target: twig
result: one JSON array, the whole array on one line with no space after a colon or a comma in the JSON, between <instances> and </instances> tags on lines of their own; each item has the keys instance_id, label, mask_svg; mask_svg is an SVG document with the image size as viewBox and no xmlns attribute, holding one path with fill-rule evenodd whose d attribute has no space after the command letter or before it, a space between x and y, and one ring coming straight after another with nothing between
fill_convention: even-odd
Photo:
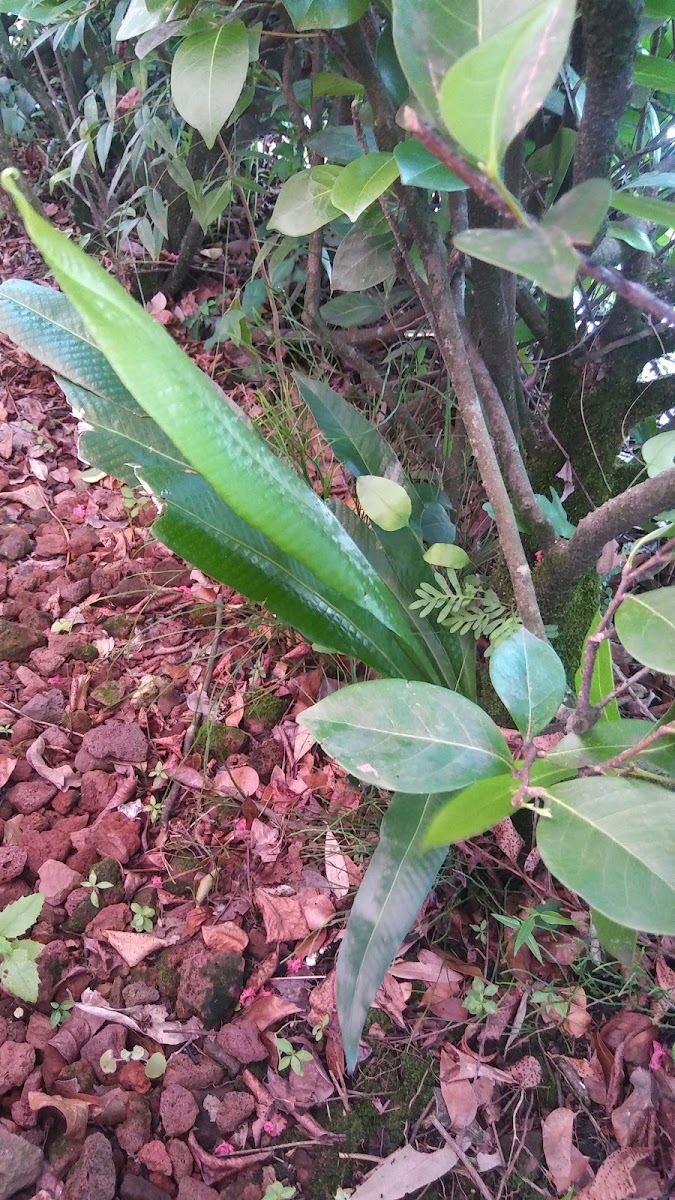
<instances>
[{"instance_id":1,"label":"twig","mask_svg":"<svg viewBox=\"0 0 675 1200\"><path fill-rule=\"evenodd\" d=\"M431 1116L430 1121L456 1155L463 1166L473 1185L485 1200L494 1200L494 1197L460 1145L441 1124L437 1117Z\"/></svg>"},{"instance_id":2,"label":"twig","mask_svg":"<svg viewBox=\"0 0 675 1200\"><path fill-rule=\"evenodd\" d=\"M627 278L625 274L613 268L594 263L591 259L582 256L580 269L592 278L608 287L629 304L646 314L657 322L664 322L675 329L675 308L642 285Z\"/></svg>"},{"instance_id":3,"label":"twig","mask_svg":"<svg viewBox=\"0 0 675 1200\"><path fill-rule=\"evenodd\" d=\"M643 667L631 677L625 679L608 694L597 703L595 707L599 712L603 709L610 703L631 689L633 685L641 679L650 674L651 668L647 667Z\"/></svg>"},{"instance_id":4,"label":"twig","mask_svg":"<svg viewBox=\"0 0 675 1200\"><path fill-rule=\"evenodd\" d=\"M421 120L418 113L411 107L406 105L403 110L402 117L403 127L416 137L430 152L467 184L474 193L489 207L500 213L511 225L514 221L514 215L511 208L494 184L481 172L472 166L437 132Z\"/></svg>"},{"instance_id":5,"label":"twig","mask_svg":"<svg viewBox=\"0 0 675 1200\"><path fill-rule=\"evenodd\" d=\"M637 758L647 749L661 738L675 733L675 721L654 729L639 742L632 746L627 748L612 758L600 764L590 766L588 770L596 774L603 774L606 770L621 766L626 762Z\"/></svg>"},{"instance_id":6,"label":"twig","mask_svg":"<svg viewBox=\"0 0 675 1200\"><path fill-rule=\"evenodd\" d=\"M214 630L214 635L209 654L209 658L197 701L193 719L184 736L182 750L183 758L189 754L202 721L200 710L201 697L209 690L216 664L224 616L224 605L223 598L220 593L216 600L216 620ZM182 785L178 781L174 780L167 792L162 804L162 810L160 820L160 827L166 829Z\"/></svg>"}]
</instances>

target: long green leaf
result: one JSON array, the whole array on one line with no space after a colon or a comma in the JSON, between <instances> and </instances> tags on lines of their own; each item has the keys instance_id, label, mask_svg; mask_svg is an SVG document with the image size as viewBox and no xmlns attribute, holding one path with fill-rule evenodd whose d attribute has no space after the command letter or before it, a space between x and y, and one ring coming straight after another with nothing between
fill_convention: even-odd
<instances>
[{"instance_id":1,"label":"long green leaf","mask_svg":"<svg viewBox=\"0 0 675 1200\"><path fill-rule=\"evenodd\" d=\"M388 680L367 682L342 688L303 713L298 719L337 761L363 782L386 789L417 794L465 787L477 780L504 773L510 769L513 761L497 725L478 706L461 696L430 684Z\"/></svg>"},{"instance_id":2,"label":"long green leaf","mask_svg":"<svg viewBox=\"0 0 675 1200\"><path fill-rule=\"evenodd\" d=\"M578 893L595 909L620 925L657 934L675 934L675 810L672 793L654 783L615 777L587 777L556 785L550 791L547 806L548 817L540 817L537 826L537 844L545 865L567 887Z\"/></svg>"},{"instance_id":3,"label":"long green leaf","mask_svg":"<svg viewBox=\"0 0 675 1200\"><path fill-rule=\"evenodd\" d=\"M393 796L382 824L379 841L358 891L350 915L345 936L339 951L337 967L337 1003L348 1071L353 1070L356 1063L360 1038L367 1012L401 943L413 924L446 856L447 847L429 849L426 845L427 830L434 816L447 797L443 795L408 795L399 793Z\"/></svg>"},{"instance_id":4,"label":"long green leaf","mask_svg":"<svg viewBox=\"0 0 675 1200\"><path fill-rule=\"evenodd\" d=\"M596 705L613 691L615 685L610 640L606 638L599 646L597 651L593 670L590 693L590 703ZM595 633L601 619L601 613L597 612L592 622L583 644L581 655L581 664L575 675L575 688L578 696L581 687L582 677L582 669L585 658L588 637ZM613 700L601 710L601 721L614 720L620 720L620 712L616 700Z\"/></svg>"},{"instance_id":5,"label":"long green leaf","mask_svg":"<svg viewBox=\"0 0 675 1200\"><path fill-rule=\"evenodd\" d=\"M124 385L193 466L236 513L315 574L326 586L367 611L398 636L414 660L418 648L400 609L360 552L348 539L333 514L282 460L277 458L159 324L137 304L108 273L30 208L17 186L15 171L3 171L3 184L12 195L28 231L81 316L89 332Z\"/></svg>"}]
</instances>

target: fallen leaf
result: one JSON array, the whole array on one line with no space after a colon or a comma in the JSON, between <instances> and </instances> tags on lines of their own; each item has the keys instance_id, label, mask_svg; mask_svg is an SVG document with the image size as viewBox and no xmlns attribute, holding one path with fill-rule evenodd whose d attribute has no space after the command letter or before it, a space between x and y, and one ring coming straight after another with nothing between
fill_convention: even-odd
<instances>
[{"instance_id":1,"label":"fallen leaf","mask_svg":"<svg viewBox=\"0 0 675 1200\"><path fill-rule=\"evenodd\" d=\"M222 796L233 797L239 796L250 797L256 793L260 785L259 776L253 768L247 765L229 768L224 767L217 771L213 781L213 787L217 794Z\"/></svg>"},{"instance_id":2,"label":"fallen leaf","mask_svg":"<svg viewBox=\"0 0 675 1200\"><path fill-rule=\"evenodd\" d=\"M267 1073L267 1086L275 1098L304 1109L309 1109L324 1103L335 1094L335 1085L313 1055L311 1061L303 1063L302 1075L298 1076L293 1071L283 1078L271 1070Z\"/></svg>"},{"instance_id":3,"label":"fallen leaf","mask_svg":"<svg viewBox=\"0 0 675 1200\"><path fill-rule=\"evenodd\" d=\"M104 937L113 947L127 965L132 968L136 966L146 958L159 950L166 948L166 942L152 934L130 932L124 931L104 930Z\"/></svg>"},{"instance_id":4,"label":"fallen leaf","mask_svg":"<svg viewBox=\"0 0 675 1200\"><path fill-rule=\"evenodd\" d=\"M297 726L296 729L293 747L293 762L297 763L310 751L316 740L313 734L308 730L301 726Z\"/></svg>"},{"instance_id":5,"label":"fallen leaf","mask_svg":"<svg viewBox=\"0 0 675 1200\"><path fill-rule=\"evenodd\" d=\"M367 1180L352 1192L349 1200L399 1200L430 1185L450 1172L457 1164L458 1156L449 1145L426 1155L408 1145L388 1156L374 1171Z\"/></svg>"},{"instance_id":6,"label":"fallen leaf","mask_svg":"<svg viewBox=\"0 0 675 1200\"><path fill-rule=\"evenodd\" d=\"M658 956L656 964L656 975L657 981L664 994L654 1002L651 1013L653 1020L657 1023L661 1022L668 1012L675 1004L675 970L669 967L662 955Z\"/></svg>"},{"instance_id":7,"label":"fallen leaf","mask_svg":"<svg viewBox=\"0 0 675 1200\"><path fill-rule=\"evenodd\" d=\"M39 775L62 791L74 786L79 783L79 778L71 766L65 765L58 767L49 767L42 757L47 746L47 739L45 734L40 734L26 750L26 758L30 764Z\"/></svg>"},{"instance_id":8,"label":"fallen leaf","mask_svg":"<svg viewBox=\"0 0 675 1200\"><path fill-rule=\"evenodd\" d=\"M239 727L244 714L244 694L242 690L237 690L232 697L227 715L224 722L227 726L234 727Z\"/></svg>"},{"instance_id":9,"label":"fallen leaf","mask_svg":"<svg viewBox=\"0 0 675 1200\"><path fill-rule=\"evenodd\" d=\"M202 937L206 946L210 949L224 952L231 951L243 951L249 943L248 934L233 922L227 921L217 925L202 925L201 930Z\"/></svg>"},{"instance_id":10,"label":"fallen leaf","mask_svg":"<svg viewBox=\"0 0 675 1200\"><path fill-rule=\"evenodd\" d=\"M635 1067L630 1076L632 1090L623 1103L612 1112L611 1117L612 1125L617 1142L621 1148L647 1143L647 1125L654 1112L654 1097L653 1093L654 1079L652 1072L645 1067Z\"/></svg>"},{"instance_id":11,"label":"fallen leaf","mask_svg":"<svg viewBox=\"0 0 675 1200\"><path fill-rule=\"evenodd\" d=\"M246 1010L246 1020L252 1022L261 1033L276 1023L300 1012L299 1007L275 993L269 996L262 996L255 1000Z\"/></svg>"},{"instance_id":12,"label":"fallen leaf","mask_svg":"<svg viewBox=\"0 0 675 1200\"><path fill-rule=\"evenodd\" d=\"M588 1169L589 1159L574 1146L573 1139L574 1115L569 1109L559 1108L552 1111L545 1119L542 1126L543 1148L547 1166L555 1189L561 1195L569 1190L572 1185L578 1183Z\"/></svg>"},{"instance_id":13,"label":"fallen leaf","mask_svg":"<svg viewBox=\"0 0 675 1200\"><path fill-rule=\"evenodd\" d=\"M29 1092L27 1098L30 1109L35 1112L48 1108L55 1109L61 1113L66 1123L65 1133L67 1138L75 1141L83 1139L85 1135L91 1108L98 1109L102 1106L100 1099L94 1096L65 1098L57 1095L48 1095L36 1092Z\"/></svg>"},{"instance_id":14,"label":"fallen leaf","mask_svg":"<svg viewBox=\"0 0 675 1200\"><path fill-rule=\"evenodd\" d=\"M325 864L325 875L337 900L342 899L349 893L349 874L345 856L341 850L337 839L332 830L327 828L325 838L324 858Z\"/></svg>"},{"instance_id":15,"label":"fallen leaf","mask_svg":"<svg viewBox=\"0 0 675 1200\"><path fill-rule=\"evenodd\" d=\"M273 863L278 859L281 849L281 830L277 827L266 824L256 816L251 823L250 834L250 844L252 853L264 863Z\"/></svg>"},{"instance_id":16,"label":"fallen leaf","mask_svg":"<svg viewBox=\"0 0 675 1200\"><path fill-rule=\"evenodd\" d=\"M563 505L565 501L574 491L575 489L574 475L572 465L568 458L555 476L561 479L564 485L562 495L560 499Z\"/></svg>"},{"instance_id":17,"label":"fallen leaf","mask_svg":"<svg viewBox=\"0 0 675 1200\"><path fill-rule=\"evenodd\" d=\"M577 1194L574 1200L628 1200L636 1194L636 1187L632 1172L635 1167L650 1155L648 1147L635 1147L626 1149L621 1149L611 1154L599 1168L594 1181Z\"/></svg>"},{"instance_id":18,"label":"fallen leaf","mask_svg":"<svg viewBox=\"0 0 675 1200\"><path fill-rule=\"evenodd\" d=\"M417 962L410 962L402 960L396 960L388 970L397 979L413 980L439 984L453 985L461 981L462 976L459 972L449 969L440 955L427 951L421 951Z\"/></svg>"},{"instance_id":19,"label":"fallen leaf","mask_svg":"<svg viewBox=\"0 0 675 1200\"><path fill-rule=\"evenodd\" d=\"M169 1021L166 1006L159 1004L137 1006L126 1011L122 1011L111 1008L98 993L87 989L83 992L81 1001L75 1003L74 1008L103 1021L121 1024L137 1033L151 1038L165 1045L178 1045L204 1035L206 1031L199 1020L192 1018L188 1022Z\"/></svg>"},{"instance_id":20,"label":"fallen leaf","mask_svg":"<svg viewBox=\"0 0 675 1200\"><path fill-rule=\"evenodd\" d=\"M29 484L10 492L5 492L1 493L2 496L18 502L32 510L36 511L45 507L45 503L44 494L38 486L33 484Z\"/></svg>"},{"instance_id":21,"label":"fallen leaf","mask_svg":"<svg viewBox=\"0 0 675 1200\"><path fill-rule=\"evenodd\" d=\"M0 760L0 787L4 787L10 778L13 772L18 760L4 755Z\"/></svg>"}]
</instances>

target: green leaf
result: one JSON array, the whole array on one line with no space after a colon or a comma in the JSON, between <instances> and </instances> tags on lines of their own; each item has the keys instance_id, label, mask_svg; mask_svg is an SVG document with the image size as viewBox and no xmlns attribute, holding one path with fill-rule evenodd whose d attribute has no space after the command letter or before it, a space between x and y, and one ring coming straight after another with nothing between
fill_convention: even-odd
<instances>
[{"instance_id":1,"label":"green leaf","mask_svg":"<svg viewBox=\"0 0 675 1200\"><path fill-rule=\"evenodd\" d=\"M589 244L593 241L601 226L609 205L612 188L607 179L591 178L569 190L543 217L543 225L554 226L563 231L571 244Z\"/></svg>"},{"instance_id":2,"label":"green leaf","mask_svg":"<svg viewBox=\"0 0 675 1200\"><path fill-rule=\"evenodd\" d=\"M620 963L629 971L634 963L637 940L637 932L613 921L598 911L591 910L591 921L601 947L609 959Z\"/></svg>"},{"instance_id":3,"label":"green leaf","mask_svg":"<svg viewBox=\"0 0 675 1200\"><path fill-rule=\"evenodd\" d=\"M407 100L409 92L408 84L398 59L393 40L393 33L391 24L387 22L383 27L377 43L376 56L376 63L388 95L393 104L397 108Z\"/></svg>"},{"instance_id":4,"label":"green leaf","mask_svg":"<svg viewBox=\"0 0 675 1200\"><path fill-rule=\"evenodd\" d=\"M668 431L658 434L644 442L641 448L642 456L647 466L647 473L649 477L654 477L671 468L675 465L675 430Z\"/></svg>"},{"instance_id":5,"label":"green leaf","mask_svg":"<svg viewBox=\"0 0 675 1200\"><path fill-rule=\"evenodd\" d=\"M339 29L353 24L363 16L368 7L368 0L284 0L284 5L297 31L332 29Z\"/></svg>"},{"instance_id":6,"label":"green leaf","mask_svg":"<svg viewBox=\"0 0 675 1200\"><path fill-rule=\"evenodd\" d=\"M455 570L461 570L471 562L470 558L462 548L453 544L443 543L433 543L426 551L423 556L424 561L435 566L441 566Z\"/></svg>"},{"instance_id":7,"label":"green leaf","mask_svg":"<svg viewBox=\"0 0 675 1200\"><path fill-rule=\"evenodd\" d=\"M221 129L233 111L245 84L249 63L249 46L246 26L238 20L206 32L194 34L181 42L174 56L171 72L171 91L173 101L181 116L201 134L208 148L212 148Z\"/></svg>"},{"instance_id":8,"label":"green leaf","mask_svg":"<svg viewBox=\"0 0 675 1200\"><path fill-rule=\"evenodd\" d=\"M315 421L338 461L347 468L352 475L385 475L389 478L403 479L403 469L394 451L379 432L363 415L355 405L346 400L327 385L297 372L294 377L301 397L310 410Z\"/></svg>"},{"instance_id":9,"label":"green leaf","mask_svg":"<svg viewBox=\"0 0 675 1200\"><path fill-rule=\"evenodd\" d=\"M610 221L607 225L607 234L624 242L633 248L651 254L655 254L655 249L651 241L645 232L641 229L630 225L626 222L620 222Z\"/></svg>"},{"instance_id":10,"label":"green leaf","mask_svg":"<svg viewBox=\"0 0 675 1200\"><path fill-rule=\"evenodd\" d=\"M439 99L441 114L452 136L492 174L496 174L507 147L539 109L553 85L564 60L576 13L576 0L543 0L466 53L450 68L441 85Z\"/></svg>"},{"instance_id":11,"label":"green leaf","mask_svg":"<svg viewBox=\"0 0 675 1200\"><path fill-rule=\"evenodd\" d=\"M469 230L453 237L455 246L464 253L525 277L536 283L551 295L564 299L571 294L581 260L563 231L554 226L548 227L541 225L511 230L481 229Z\"/></svg>"},{"instance_id":12,"label":"green leaf","mask_svg":"<svg viewBox=\"0 0 675 1200\"><path fill-rule=\"evenodd\" d=\"M546 202L547 206L554 202L563 184L574 155L577 138L577 132L562 125L549 144L538 149L527 159L528 170L536 176L550 177L550 184L546 191Z\"/></svg>"},{"instance_id":13,"label":"green leaf","mask_svg":"<svg viewBox=\"0 0 675 1200\"><path fill-rule=\"evenodd\" d=\"M614 622L617 635L623 647L640 663L665 674L675 674L675 585L643 593L627 595L616 612Z\"/></svg>"},{"instance_id":14,"label":"green leaf","mask_svg":"<svg viewBox=\"0 0 675 1200\"><path fill-rule=\"evenodd\" d=\"M569 521L561 500L555 489L551 486L549 490L550 498L538 493L535 498L553 526L554 530L558 536L567 539L571 538L575 531L575 526Z\"/></svg>"},{"instance_id":15,"label":"green leaf","mask_svg":"<svg viewBox=\"0 0 675 1200\"><path fill-rule=\"evenodd\" d=\"M0 936L12 939L19 937L34 925L42 910L44 903L44 895L38 892L22 897L6 906L0 913Z\"/></svg>"},{"instance_id":16,"label":"green leaf","mask_svg":"<svg viewBox=\"0 0 675 1200\"><path fill-rule=\"evenodd\" d=\"M437 810L447 797L440 795L414 795L396 794L391 799L381 827L379 840L355 899L338 956L337 969L337 1003L348 1071L353 1070L356 1063L360 1038L367 1012L391 962L415 920L446 856L447 848L428 849L426 845L427 829Z\"/></svg>"},{"instance_id":17,"label":"green leaf","mask_svg":"<svg viewBox=\"0 0 675 1200\"><path fill-rule=\"evenodd\" d=\"M636 196L630 189L623 189L619 191L613 191L611 197L611 207L632 216L641 218L670 229L675 226L675 202L644 196Z\"/></svg>"},{"instance_id":18,"label":"green leaf","mask_svg":"<svg viewBox=\"0 0 675 1200\"><path fill-rule=\"evenodd\" d=\"M476 704L448 690L428 684L387 680L367 682L343 688L302 713L298 720L337 761L363 782L389 790L402 790L413 794L462 788L479 779L501 774L510 768L512 761L508 748L497 726Z\"/></svg>"},{"instance_id":19,"label":"green leaf","mask_svg":"<svg viewBox=\"0 0 675 1200\"><path fill-rule=\"evenodd\" d=\"M17 204L28 230L119 378L149 415L165 430L188 461L241 518L266 534L279 548L305 565L325 585L374 616L409 644L414 660L416 648L401 610L354 544L347 546L337 519L289 465L278 459L244 420L239 409L229 403L158 323L128 296L124 289L89 257L30 209L14 182L13 173L5 172L1 178Z\"/></svg>"},{"instance_id":20,"label":"green leaf","mask_svg":"<svg viewBox=\"0 0 675 1200\"><path fill-rule=\"evenodd\" d=\"M554 786L549 793L548 818L540 817L537 826L537 844L545 865L567 887L578 893L595 909L617 923L630 928L658 934L675 934L675 810L670 792L650 782L607 776L582 778Z\"/></svg>"},{"instance_id":21,"label":"green leaf","mask_svg":"<svg viewBox=\"0 0 675 1200\"><path fill-rule=\"evenodd\" d=\"M447 846L479 835L515 812L511 802L521 783L510 774L502 774L488 780L482 779L447 798L429 826L426 842L428 846Z\"/></svg>"},{"instance_id":22,"label":"green leaf","mask_svg":"<svg viewBox=\"0 0 675 1200\"><path fill-rule=\"evenodd\" d=\"M394 153L399 170L401 181L405 186L414 186L442 192L452 192L466 189L467 185L423 146L417 139L410 138L396 145Z\"/></svg>"},{"instance_id":23,"label":"green leaf","mask_svg":"<svg viewBox=\"0 0 675 1200\"><path fill-rule=\"evenodd\" d=\"M322 319L328 324L343 328L351 328L355 326L366 326L381 318L385 310L384 301L379 297L374 297L364 293L352 293L335 297L322 305L320 311Z\"/></svg>"},{"instance_id":24,"label":"green leaf","mask_svg":"<svg viewBox=\"0 0 675 1200\"><path fill-rule=\"evenodd\" d=\"M568 734L547 754L547 760L557 765L580 768L600 764L635 746L654 730L655 726L646 721L637 719L619 719L608 721L600 721L584 734ZM638 761L646 767L659 770L675 775L675 735L665 735L639 754Z\"/></svg>"},{"instance_id":25,"label":"green leaf","mask_svg":"<svg viewBox=\"0 0 675 1200\"><path fill-rule=\"evenodd\" d=\"M334 163L345 164L361 156L363 152L355 131L352 125L345 126L328 126L310 137L307 144L318 154ZM377 150L376 140L372 129L364 128L363 134L369 153Z\"/></svg>"},{"instance_id":26,"label":"green leaf","mask_svg":"<svg viewBox=\"0 0 675 1200\"><path fill-rule=\"evenodd\" d=\"M615 686L612 657L611 644L608 638L600 643L597 651L593 671L589 698L591 705L596 705L613 691ZM583 644L581 655L581 664L575 675L575 688L578 697L582 680L582 669L585 658L586 648L589 636L596 632L601 620L601 615L599 610L594 617ZM620 720L620 713L617 702L613 700L601 710L600 722Z\"/></svg>"},{"instance_id":27,"label":"green leaf","mask_svg":"<svg viewBox=\"0 0 675 1200\"><path fill-rule=\"evenodd\" d=\"M341 210L334 205L331 198L334 186L344 168L327 164L303 170L286 181L281 188L268 224L268 229L275 229L286 235L301 236L313 232L340 215Z\"/></svg>"},{"instance_id":28,"label":"green leaf","mask_svg":"<svg viewBox=\"0 0 675 1200\"><path fill-rule=\"evenodd\" d=\"M32 952L32 946L38 946L38 953L45 949L41 944L33 943L19 943L13 950L10 958L6 959L0 963L0 982L5 989L27 1003L35 1003L38 998L40 982L39 972L34 960L37 955Z\"/></svg>"},{"instance_id":29,"label":"green leaf","mask_svg":"<svg viewBox=\"0 0 675 1200\"><path fill-rule=\"evenodd\" d=\"M361 157L351 162L341 170L334 185L331 198L334 206L347 214L353 222L398 178L399 174L397 162L393 154L378 151Z\"/></svg>"},{"instance_id":30,"label":"green leaf","mask_svg":"<svg viewBox=\"0 0 675 1200\"><path fill-rule=\"evenodd\" d=\"M634 61L633 72L634 82L638 85L670 94L675 93L675 63L669 59L648 54L644 55L639 54Z\"/></svg>"},{"instance_id":31,"label":"green leaf","mask_svg":"<svg viewBox=\"0 0 675 1200\"><path fill-rule=\"evenodd\" d=\"M312 77L312 93L313 97L334 96L359 96L363 94L363 86L356 81L328 70L322 70Z\"/></svg>"},{"instance_id":32,"label":"green leaf","mask_svg":"<svg viewBox=\"0 0 675 1200\"><path fill-rule=\"evenodd\" d=\"M396 267L394 261L395 241L382 212L378 207L366 211L344 238L338 247L333 261L332 290L350 292L359 291L395 279Z\"/></svg>"},{"instance_id":33,"label":"green leaf","mask_svg":"<svg viewBox=\"0 0 675 1200\"><path fill-rule=\"evenodd\" d=\"M409 525L412 508L410 497L404 488L393 480L378 476L368 475L359 475L355 484L359 503L365 513L378 527L387 531L399 530Z\"/></svg>"},{"instance_id":34,"label":"green leaf","mask_svg":"<svg viewBox=\"0 0 675 1200\"><path fill-rule=\"evenodd\" d=\"M151 1080L160 1078L164 1075L167 1065L167 1061L165 1055L160 1052L154 1052L148 1059L145 1068L145 1076Z\"/></svg>"},{"instance_id":35,"label":"green leaf","mask_svg":"<svg viewBox=\"0 0 675 1200\"><path fill-rule=\"evenodd\" d=\"M520 630L499 644L490 657L489 671L492 685L514 720L518 729L529 740L545 728L556 714L562 702L566 688L565 669L560 659L549 643L542 641L525 629Z\"/></svg>"},{"instance_id":36,"label":"green leaf","mask_svg":"<svg viewBox=\"0 0 675 1200\"><path fill-rule=\"evenodd\" d=\"M426 0L423 6L416 0L393 0L393 38L399 62L412 92L416 95L429 115L433 116L438 113L438 94L443 78L454 62L473 48L478 42L479 7L478 0Z\"/></svg>"}]
</instances>

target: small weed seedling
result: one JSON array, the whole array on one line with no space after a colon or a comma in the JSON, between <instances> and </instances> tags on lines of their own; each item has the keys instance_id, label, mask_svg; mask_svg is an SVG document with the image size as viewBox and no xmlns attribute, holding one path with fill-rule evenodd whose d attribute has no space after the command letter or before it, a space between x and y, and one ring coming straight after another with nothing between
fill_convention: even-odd
<instances>
[{"instance_id":1,"label":"small weed seedling","mask_svg":"<svg viewBox=\"0 0 675 1200\"><path fill-rule=\"evenodd\" d=\"M312 1027L312 1035L315 1041L319 1043L323 1040L324 1034L329 1022L329 1015L325 1013L320 1022Z\"/></svg>"},{"instance_id":2,"label":"small weed seedling","mask_svg":"<svg viewBox=\"0 0 675 1200\"><path fill-rule=\"evenodd\" d=\"M483 945L486 945L487 941L487 929L488 927L487 918L484 918L478 923L470 925L470 929L474 934L478 942Z\"/></svg>"},{"instance_id":3,"label":"small weed seedling","mask_svg":"<svg viewBox=\"0 0 675 1200\"><path fill-rule=\"evenodd\" d=\"M135 903L131 903L131 910L133 914L132 921L132 929L137 932L144 932L148 933L152 932L154 926L153 919L155 915L155 908Z\"/></svg>"},{"instance_id":4,"label":"small weed seedling","mask_svg":"<svg viewBox=\"0 0 675 1200\"><path fill-rule=\"evenodd\" d=\"M111 882L97 880L95 869L93 867L88 878L79 885L86 889L90 889L90 900L94 908L100 908L100 891L114 887Z\"/></svg>"},{"instance_id":5,"label":"small weed seedling","mask_svg":"<svg viewBox=\"0 0 675 1200\"><path fill-rule=\"evenodd\" d=\"M104 1051L99 1060L100 1069L106 1074L115 1074L119 1063L142 1062L146 1060L147 1052L143 1046L137 1044L130 1050L122 1049L118 1058L109 1050ZM145 1067L145 1076L151 1080L162 1078L167 1066L167 1060L161 1052L153 1053L147 1060Z\"/></svg>"},{"instance_id":6,"label":"small weed seedling","mask_svg":"<svg viewBox=\"0 0 675 1200\"><path fill-rule=\"evenodd\" d=\"M143 807L143 811L149 814L150 822L154 826L160 818L162 811L162 801L159 797L151 796Z\"/></svg>"},{"instance_id":7,"label":"small weed seedling","mask_svg":"<svg viewBox=\"0 0 675 1200\"><path fill-rule=\"evenodd\" d=\"M22 1000L32 1003L37 1001L40 983L38 970L35 961L43 949L43 944L29 940L17 940L35 924L44 906L44 894L34 893L10 903L0 914L0 982L5 989Z\"/></svg>"},{"instance_id":8,"label":"small weed seedling","mask_svg":"<svg viewBox=\"0 0 675 1200\"><path fill-rule=\"evenodd\" d=\"M296 1050L291 1043L291 1042L284 1038L275 1036L274 1040L279 1056L278 1071L281 1072L290 1067L293 1072L300 1077L303 1073L303 1064L312 1060L312 1054L308 1051L304 1049Z\"/></svg>"},{"instance_id":9,"label":"small weed seedling","mask_svg":"<svg viewBox=\"0 0 675 1200\"><path fill-rule=\"evenodd\" d=\"M497 1011L498 1005L493 998L498 992L498 987L494 984L488 983L478 978L474 978L469 991L463 1001L462 1006L474 1017L481 1019Z\"/></svg>"},{"instance_id":10,"label":"small weed seedling","mask_svg":"<svg viewBox=\"0 0 675 1200\"><path fill-rule=\"evenodd\" d=\"M69 1019L75 1001L69 998L62 1001L51 1001L50 1023L53 1028L57 1028Z\"/></svg>"},{"instance_id":11,"label":"small weed seedling","mask_svg":"<svg viewBox=\"0 0 675 1200\"><path fill-rule=\"evenodd\" d=\"M296 1194L296 1189L292 1186L286 1186L281 1181L275 1181L268 1185L261 1200L291 1200Z\"/></svg>"},{"instance_id":12,"label":"small weed seedling","mask_svg":"<svg viewBox=\"0 0 675 1200\"><path fill-rule=\"evenodd\" d=\"M496 913L492 914L495 919L503 925L517 931L514 941L514 952L517 953L524 945L528 948L537 960L543 965L541 949L536 939L535 934L537 930L551 930L558 926L573 926L574 922L560 913L555 907L540 906L527 912L525 918L520 918Z\"/></svg>"}]
</instances>

